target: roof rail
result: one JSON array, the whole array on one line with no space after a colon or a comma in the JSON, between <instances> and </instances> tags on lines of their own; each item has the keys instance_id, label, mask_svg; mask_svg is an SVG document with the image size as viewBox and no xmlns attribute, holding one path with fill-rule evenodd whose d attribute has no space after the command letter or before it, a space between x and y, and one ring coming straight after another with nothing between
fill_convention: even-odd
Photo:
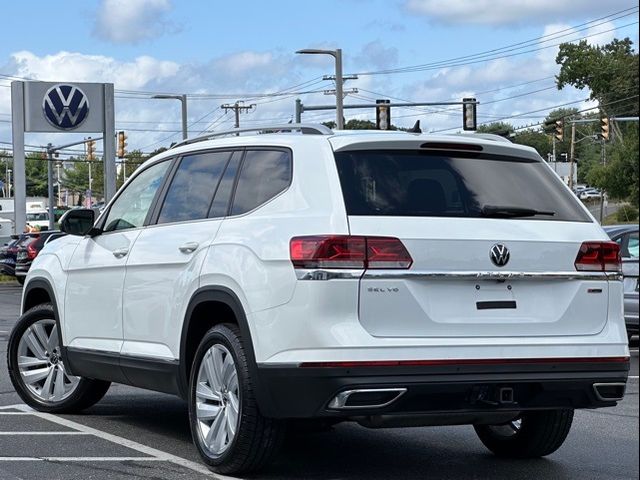
<instances>
[{"instance_id":1,"label":"roof rail","mask_svg":"<svg viewBox=\"0 0 640 480\"><path fill-rule=\"evenodd\" d=\"M321 135L329 135L334 134L332 130L325 126L320 124L291 124L267 125L258 127L246 128L239 128L218 132L213 132L196 137L187 139L174 145L169 148L174 148L211 139L218 137L236 135L247 132L277 133L282 132L300 131L302 134Z\"/></svg>"}]
</instances>

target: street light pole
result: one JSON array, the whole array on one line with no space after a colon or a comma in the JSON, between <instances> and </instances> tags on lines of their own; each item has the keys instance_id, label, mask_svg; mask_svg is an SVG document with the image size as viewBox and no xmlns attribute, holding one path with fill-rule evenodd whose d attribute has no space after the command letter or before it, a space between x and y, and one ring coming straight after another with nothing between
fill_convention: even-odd
<instances>
[{"instance_id":1,"label":"street light pole","mask_svg":"<svg viewBox=\"0 0 640 480\"><path fill-rule=\"evenodd\" d=\"M181 103L181 109L182 131L182 135L184 141L188 138L187 123L187 95L185 94L180 95L164 94L153 95L151 98L156 99L178 99Z\"/></svg>"},{"instance_id":2,"label":"street light pole","mask_svg":"<svg viewBox=\"0 0 640 480\"><path fill-rule=\"evenodd\" d=\"M311 49L303 49L295 52L297 54L324 54L333 56L335 60L336 97L336 125L339 130L344 129L343 102L344 98L343 93L342 55L342 50L340 49L333 50Z\"/></svg>"}]
</instances>

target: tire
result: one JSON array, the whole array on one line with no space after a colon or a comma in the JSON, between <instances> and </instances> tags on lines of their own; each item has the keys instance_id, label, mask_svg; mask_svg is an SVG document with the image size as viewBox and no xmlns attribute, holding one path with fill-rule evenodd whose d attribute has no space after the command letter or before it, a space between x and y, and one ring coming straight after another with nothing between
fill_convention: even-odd
<instances>
[{"instance_id":1,"label":"tire","mask_svg":"<svg viewBox=\"0 0 640 480\"><path fill-rule=\"evenodd\" d=\"M190 376L189 393L189 415L193 440L203 460L214 472L224 474L237 474L256 470L267 464L273 457L281 445L284 434L284 422L261 416L254 394L254 384L249 371L241 336L237 326L232 324L219 324L209 330L204 336L195 354Z\"/></svg>"},{"instance_id":2,"label":"tire","mask_svg":"<svg viewBox=\"0 0 640 480\"><path fill-rule=\"evenodd\" d=\"M9 337L7 355L7 362L10 379L17 393L26 404L38 411L50 413L72 413L80 411L91 406L100 400L108 390L111 382L71 376L66 373L61 353L57 322L52 304L47 303L35 306L23 314L18 320Z\"/></svg>"},{"instance_id":3,"label":"tire","mask_svg":"<svg viewBox=\"0 0 640 480\"><path fill-rule=\"evenodd\" d=\"M474 425L475 430L482 443L497 456L513 458L534 458L546 456L556 451L564 442L569 432L575 412L571 409L536 411L524 413L518 419L503 425Z\"/></svg>"},{"instance_id":4,"label":"tire","mask_svg":"<svg viewBox=\"0 0 640 480\"><path fill-rule=\"evenodd\" d=\"M24 277L20 276L22 277L15 277L17 281L20 285L24 285L26 277Z\"/></svg>"}]
</instances>

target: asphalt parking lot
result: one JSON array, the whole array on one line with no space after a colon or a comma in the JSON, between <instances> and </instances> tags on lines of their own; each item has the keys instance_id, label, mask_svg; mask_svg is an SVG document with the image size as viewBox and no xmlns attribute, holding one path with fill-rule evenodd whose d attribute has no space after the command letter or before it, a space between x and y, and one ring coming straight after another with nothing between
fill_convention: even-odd
<instances>
[{"instance_id":1,"label":"asphalt parking lot","mask_svg":"<svg viewBox=\"0 0 640 480\"><path fill-rule=\"evenodd\" d=\"M632 347L632 370L625 399L615 408L577 412L571 432L563 447L545 459L521 461L503 460L490 455L483 447L470 426L375 430L351 425L339 425L328 431L291 433L275 463L264 472L251 478L278 479L487 479L624 479L639 478L638 406L638 346L636 341ZM8 379L6 367L7 337L18 315L21 288L16 284L0 284L0 479L181 479L226 478L212 475L200 462L189 433L186 404L178 398L115 384L103 400L80 415L51 415L34 412L22 404Z\"/></svg>"}]
</instances>

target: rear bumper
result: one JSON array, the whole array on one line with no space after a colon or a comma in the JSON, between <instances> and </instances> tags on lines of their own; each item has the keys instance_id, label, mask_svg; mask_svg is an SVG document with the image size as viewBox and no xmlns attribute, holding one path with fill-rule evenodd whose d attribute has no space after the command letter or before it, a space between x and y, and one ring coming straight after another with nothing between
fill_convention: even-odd
<instances>
[{"instance_id":1,"label":"rear bumper","mask_svg":"<svg viewBox=\"0 0 640 480\"><path fill-rule=\"evenodd\" d=\"M366 416L394 415L399 416L470 414L469 418L482 414L558 408L595 408L613 406L624 393L629 367L628 357L623 358L587 359L529 360L505 363L487 362L432 365L353 365L342 367L315 365L306 366L260 365L258 371L257 393L261 410L264 415L276 418L314 418L323 417L356 418ZM338 393L363 389L396 389L404 392L384 407L363 407L353 406L345 409L331 408ZM596 391L593 384L618 385L603 396L602 390Z\"/></svg>"}]
</instances>

